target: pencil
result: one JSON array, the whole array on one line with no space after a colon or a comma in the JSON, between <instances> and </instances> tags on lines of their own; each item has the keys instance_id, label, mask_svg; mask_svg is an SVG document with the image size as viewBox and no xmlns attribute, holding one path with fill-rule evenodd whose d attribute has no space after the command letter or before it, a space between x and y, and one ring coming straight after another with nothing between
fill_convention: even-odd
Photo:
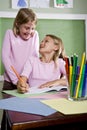
<instances>
[{"instance_id":1,"label":"pencil","mask_svg":"<svg viewBox=\"0 0 87 130\"><path fill-rule=\"evenodd\" d=\"M72 75L71 88L71 93L73 97L74 95L76 82L76 72L78 59L78 54L77 56L74 52L73 59L73 64Z\"/></svg>"},{"instance_id":2,"label":"pencil","mask_svg":"<svg viewBox=\"0 0 87 130\"><path fill-rule=\"evenodd\" d=\"M69 57L65 57L64 59L66 64L65 65L67 75L69 75L69 65L70 65L69 61Z\"/></svg>"},{"instance_id":3,"label":"pencil","mask_svg":"<svg viewBox=\"0 0 87 130\"><path fill-rule=\"evenodd\" d=\"M21 77L20 76L13 66L11 66L11 68L19 80L21 80Z\"/></svg>"},{"instance_id":4,"label":"pencil","mask_svg":"<svg viewBox=\"0 0 87 130\"><path fill-rule=\"evenodd\" d=\"M72 77L72 65L70 65L69 68L69 84L71 87Z\"/></svg>"},{"instance_id":5,"label":"pencil","mask_svg":"<svg viewBox=\"0 0 87 130\"><path fill-rule=\"evenodd\" d=\"M83 68L85 61L85 51L82 56L81 66L80 71L78 82L76 89L76 93L75 98L78 98L78 96L80 85L82 73Z\"/></svg>"},{"instance_id":6,"label":"pencil","mask_svg":"<svg viewBox=\"0 0 87 130\"><path fill-rule=\"evenodd\" d=\"M78 97L81 97L82 95L83 87L85 76L85 66L86 68L85 64L84 64L82 72L81 81L79 90Z\"/></svg>"}]
</instances>

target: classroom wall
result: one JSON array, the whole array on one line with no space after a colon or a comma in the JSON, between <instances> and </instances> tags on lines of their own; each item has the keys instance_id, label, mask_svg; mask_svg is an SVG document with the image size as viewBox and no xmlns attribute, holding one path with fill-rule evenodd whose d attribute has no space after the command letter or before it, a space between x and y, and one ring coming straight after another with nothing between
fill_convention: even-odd
<instances>
[{"instance_id":1,"label":"classroom wall","mask_svg":"<svg viewBox=\"0 0 87 130\"><path fill-rule=\"evenodd\" d=\"M33 9L37 12L38 12L42 13L40 12L44 13L42 12L46 13L44 12L55 13L67 13L82 14L87 14L87 0L73 0L73 8L68 8L70 9L65 8L67 9L62 9L54 8L53 0L50 0L50 8L44 8L46 9L42 8L35 8ZM0 11L13 11L15 10L11 8L11 0L0 0ZM27 0L29 4L29 2L31 0Z\"/></svg>"},{"instance_id":2,"label":"classroom wall","mask_svg":"<svg viewBox=\"0 0 87 130\"><path fill-rule=\"evenodd\" d=\"M79 56L79 63L80 65L81 57L81 56L86 47L85 46L85 21L83 20L67 20L49 19L39 19L38 21L37 28L36 28L39 33L41 41L45 34L50 33L54 34L62 38L62 39L64 43L65 49L68 56L69 54L69 56L76 52ZM33 9L36 13L41 12L47 13L51 13L70 14L87 14L87 0L73 0L73 8L67 9L62 9L54 8L53 5L53 0L50 0L50 8L45 8L47 9L41 8L33 8ZM0 51L1 53L2 44L5 32L7 29L12 28L12 26L14 18L0 18ZM0 11L4 11L15 12L15 9L12 9L11 6L11 0L4 0L0 2ZM0 59L0 75L3 75L4 70L3 65ZM0 52L0 56L1 58L1 54ZM29 0L28 1L29 3Z\"/></svg>"}]
</instances>

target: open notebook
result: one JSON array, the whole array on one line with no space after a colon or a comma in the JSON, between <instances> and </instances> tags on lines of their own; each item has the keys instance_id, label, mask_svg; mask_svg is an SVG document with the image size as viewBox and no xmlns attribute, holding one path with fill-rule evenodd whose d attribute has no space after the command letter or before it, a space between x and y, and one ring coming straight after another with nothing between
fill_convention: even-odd
<instances>
[{"instance_id":1,"label":"open notebook","mask_svg":"<svg viewBox=\"0 0 87 130\"><path fill-rule=\"evenodd\" d=\"M52 91L62 91L67 90L67 86L56 86L52 87L47 87L43 88L33 87L29 88L29 92L25 93L27 94L31 94L42 93Z\"/></svg>"}]
</instances>

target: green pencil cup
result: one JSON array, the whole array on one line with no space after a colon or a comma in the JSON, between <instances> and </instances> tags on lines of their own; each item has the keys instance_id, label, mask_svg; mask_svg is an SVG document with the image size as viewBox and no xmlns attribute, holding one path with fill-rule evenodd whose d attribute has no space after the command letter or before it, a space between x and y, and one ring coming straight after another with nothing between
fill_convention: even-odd
<instances>
[{"instance_id":1,"label":"green pencil cup","mask_svg":"<svg viewBox=\"0 0 87 130\"><path fill-rule=\"evenodd\" d=\"M73 101L86 100L87 98L87 75L83 74L79 75L74 73L74 74L69 75L68 78L69 85L68 86L68 99Z\"/></svg>"}]
</instances>

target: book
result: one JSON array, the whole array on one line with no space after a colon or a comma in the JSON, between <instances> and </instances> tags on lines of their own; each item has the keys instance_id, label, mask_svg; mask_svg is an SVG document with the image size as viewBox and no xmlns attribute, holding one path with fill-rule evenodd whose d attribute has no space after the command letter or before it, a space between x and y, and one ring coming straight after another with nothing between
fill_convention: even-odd
<instances>
[{"instance_id":1,"label":"book","mask_svg":"<svg viewBox=\"0 0 87 130\"><path fill-rule=\"evenodd\" d=\"M33 87L29 88L29 91L25 93L28 94L35 94L47 92L54 91L63 91L67 90L67 86L55 86L51 87L39 88L36 86L37 87Z\"/></svg>"}]
</instances>

